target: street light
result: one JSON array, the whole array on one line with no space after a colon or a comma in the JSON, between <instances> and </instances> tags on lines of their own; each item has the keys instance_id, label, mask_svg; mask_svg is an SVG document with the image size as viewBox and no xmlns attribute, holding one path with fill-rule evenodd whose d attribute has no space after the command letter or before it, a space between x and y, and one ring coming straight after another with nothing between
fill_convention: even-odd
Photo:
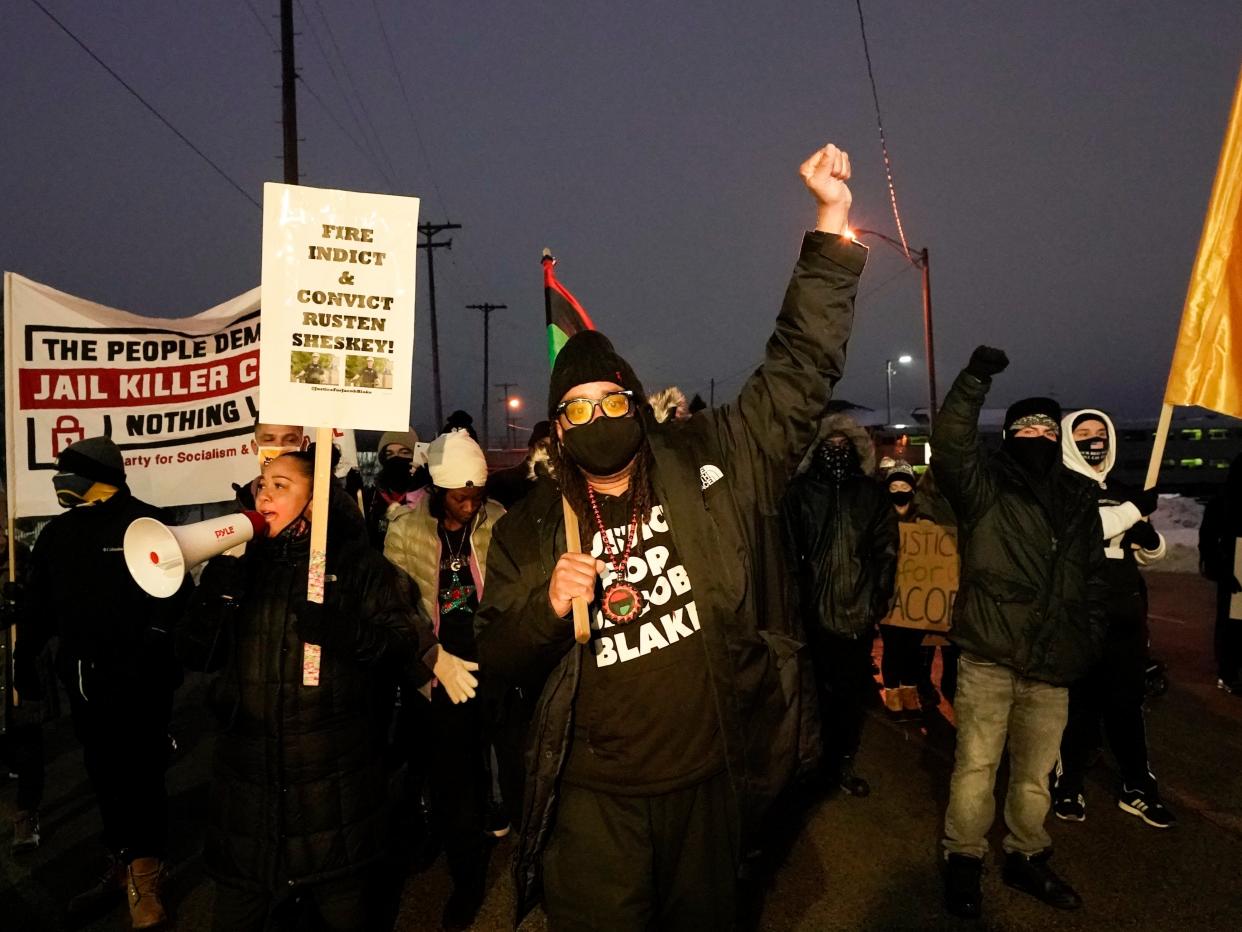
<instances>
[{"instance_id":1,"label":"street light","mask_svg":"<svg viewBox=\"0 0 1242 932\"><path fill-rule=\"evenodd\" d=\"M891 387L892 377L896 370L892 359L887 359L885 363L886 383L886 409L887 413L885 425L886 427L892 424L893 419L891 405ZM903 365L909 365L912 361L912 357L906 354L899 356L896 362Z\"/></svg>"},{"instance_id":2,"label":"street light","mask_svg":"<svg viewBox=\"0 0 1242 932\"><path fill-rule=\"evenodd\" d=\"M910 264L922 271L922 286L925 352L927 366L929 403L928 408L928 430L932 431L937 408L937 393L935 375L935 362L929 255L927 247L912 253L900 242L884 234L875 231L863 229L854 229L847 234L854 238L865 236L875 236L897 250Z\"/></svg>"}]
</instances>

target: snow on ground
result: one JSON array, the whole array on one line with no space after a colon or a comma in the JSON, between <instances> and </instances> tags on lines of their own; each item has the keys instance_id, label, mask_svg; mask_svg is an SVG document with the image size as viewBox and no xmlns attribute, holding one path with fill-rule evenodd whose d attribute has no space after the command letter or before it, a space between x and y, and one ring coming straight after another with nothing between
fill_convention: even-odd
<instances>
[{"instance_id":1,"label":"snow on ground","mask_svg":"<svg viewBox=\"0 0 1242 932\"><path fill-rule=\"evenodd\" d=\"M1151 516L1152 523L1165 538L1168 549L1164 560L1154 565L1151 569L1158 572L1175 572L1198 573L1198 531L1202 520L1204 505L1195 499L1176 494L1161 494L1158 510Z\"/></svg>"}]
</instances>

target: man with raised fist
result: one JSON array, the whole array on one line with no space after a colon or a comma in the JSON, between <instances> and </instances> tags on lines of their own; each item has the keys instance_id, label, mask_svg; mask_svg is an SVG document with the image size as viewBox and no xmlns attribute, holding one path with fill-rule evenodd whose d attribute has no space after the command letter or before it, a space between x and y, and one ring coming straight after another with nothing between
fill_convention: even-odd
<instances>
[{"instance_id":1,"label":"man with raised fist","mask_svg":"<svg viewBox=\"0 0 1242 932\"><path fill-rule=\"evenodd\" d=\"M1059 438L1061 411L1055 400L1037 397L1016 401L1006 412L1001 450L991 453L980 444L977 421L993 378L1009 365L1005 352L980 345L951 388L938 415L931 443L937 481L958 518L961 579L953 616L952 639L961 650L955 706L958 727L956 755L945 822L945 889L947 909L968 919L980 915L982 864L993 819L995 776L1008 740L1010 776L1003 817L1009 830L1004 841L1004 882L1063 910L1081 906L1081 898L1048 866L1052 843L1044 825L1050 807L1049 774L1056 761L1068 710L1068 686L1086 673L1100 656L1106 625L1105 557L1095 483L1063 467Z\"/></svg>"}]
</instances>

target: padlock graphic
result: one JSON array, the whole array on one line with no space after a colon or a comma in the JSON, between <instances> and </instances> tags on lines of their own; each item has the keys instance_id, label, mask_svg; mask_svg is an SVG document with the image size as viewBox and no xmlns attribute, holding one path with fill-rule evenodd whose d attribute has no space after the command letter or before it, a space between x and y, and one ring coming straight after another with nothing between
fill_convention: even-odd
<instances>
[{"instance_id":1,"label":"padlock graphic","mask_svg":"<svg viewBox=\"0 0 1242 932\"><path fill-rule=\"evenodd\" d=\"M57 418L56 424L51 433L52 457L57 457L74 442L85 439L85 430L75 416L69 415L62 415Z\"/></svg>"}]
</instances>

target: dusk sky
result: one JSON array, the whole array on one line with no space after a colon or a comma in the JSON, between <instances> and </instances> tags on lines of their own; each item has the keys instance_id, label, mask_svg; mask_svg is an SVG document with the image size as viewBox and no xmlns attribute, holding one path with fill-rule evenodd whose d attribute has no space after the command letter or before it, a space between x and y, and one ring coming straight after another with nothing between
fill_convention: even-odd
<instances>
[{"instance_id":1,"label":"dusk sky","mask_svg":"<svg viewBox=\"0 0 1242 932\"><path fill-rule=\"evenodd\" d=\"M481 409L482 319L465 304L507 303L492 319L491 382L512 382L541 417L548 386L539 251L549 245L560 260L557 272L652 389L671 384L726 400L758 361L812 208L796 167L815 147L834 140L852 153L853 224L895 235L855 2L506 3L297 0L299 108L303 184L421 196L424 220L462 223L435 261L445 408ZM1014 363L995 386L997 404L1036 392L1134 417L1156 416L1242 55L1242 5L1236 0L918 3L866 0L862 2L904 228L912 248L930 248L941 397L977 342L1005 347ZM1 267L100 303L153 316L194 314L259 285L261 212L152 115L29 0L5 0L0 42ZM40 1L257 202L265 180L282 180L276 0L94 3ZM840 397L883 410L885 359L909 352L916 359L893 379L895 419L926 400L919 275L893 249L874 243ZM414 417L421 433L433 427L425 267L420 261ZM493 439L502 432L493 393Z\"/></svg>"}]
</instances>

